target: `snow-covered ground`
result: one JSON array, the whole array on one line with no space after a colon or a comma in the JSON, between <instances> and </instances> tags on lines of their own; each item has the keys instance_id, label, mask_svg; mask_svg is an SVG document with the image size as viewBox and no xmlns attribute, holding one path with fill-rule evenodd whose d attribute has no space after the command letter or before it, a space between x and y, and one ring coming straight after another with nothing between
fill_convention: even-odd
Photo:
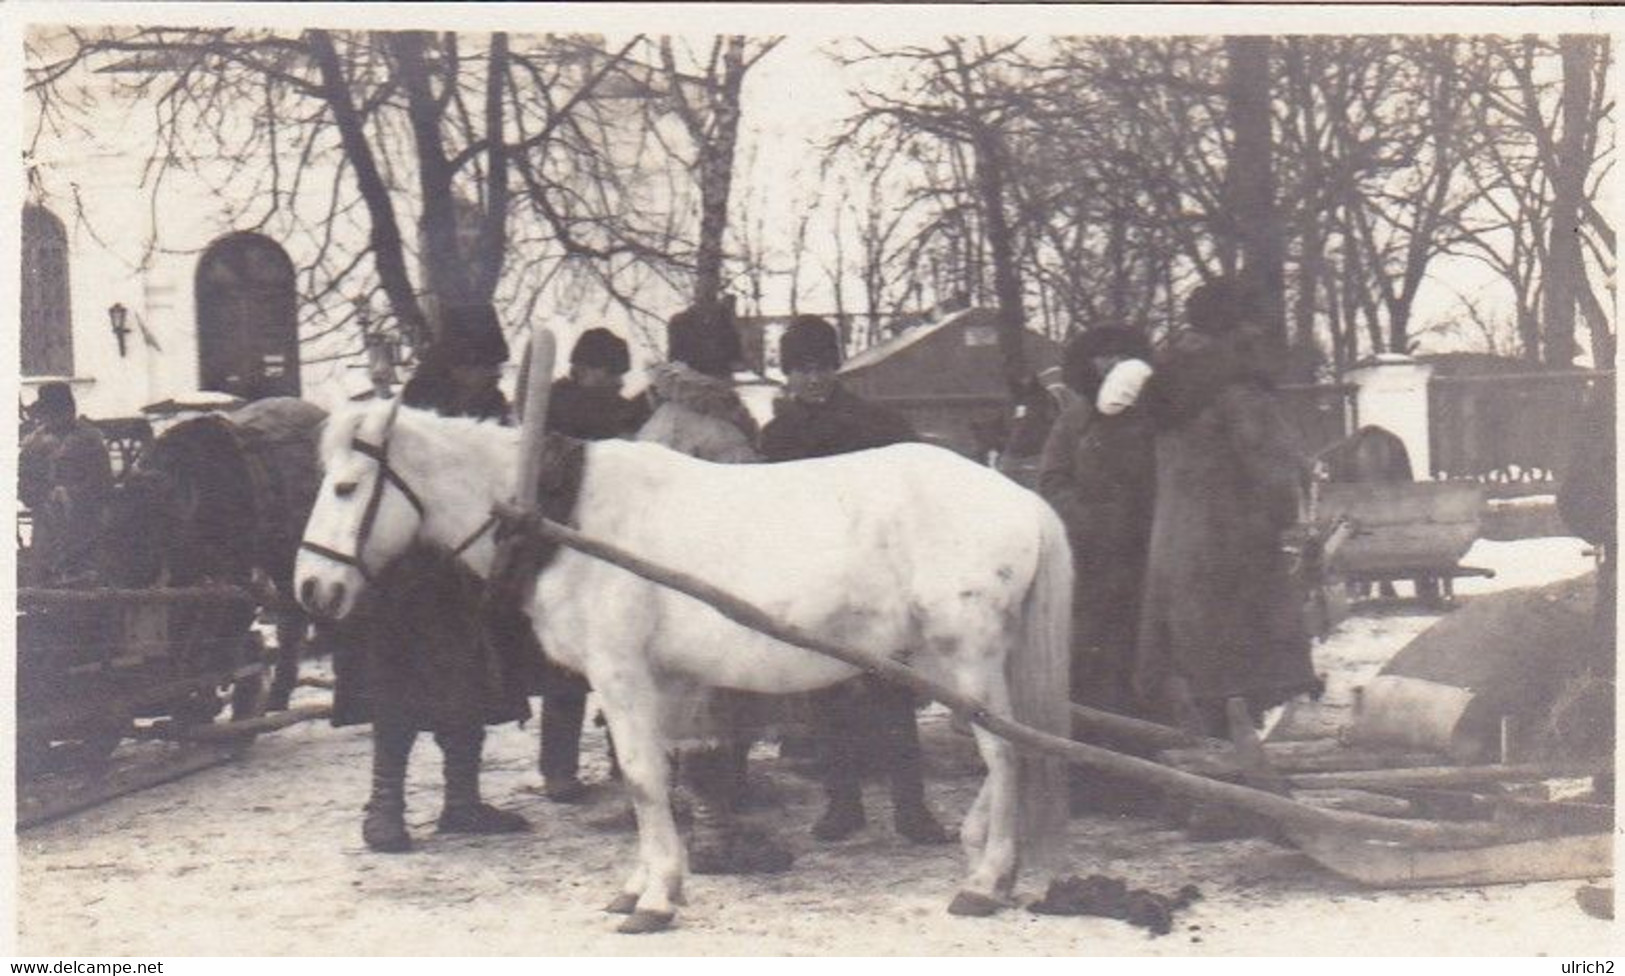
<instances>
[{"instance_id":1,"label":"snow-covered ground","mask_svg":"<svg viewBox=\"0 0 1625 976\"><path fill-rule=\"evenodd\" d=\"M439 803L438 754L425 740L412 758L409 820L419 848L407 856L372 855L359 842L360 810L369 776L367 730L311 724L264 736L243 759L19 835L17 948L26 955L709 955L835 954L878 955L1604 955L1625 947L1618 928L1580 913L1573 882L1412 891L1372 891L1338 878L1296 852L1256 840L1202 844L1153 821L1086 815L1070 823L1075 872L1107 872L1168 893L1191 881L1205 894L1163 939L1107 919L1036 916L1017 908L990 919L956 919L943 914L962 869L957 847L913 848L892 833L884 790L869 787L870 828L842 844L818 844L807 834L818 808L819 788L768 754L754 768L763 802L750 816L787 838L800 854L792 872L772 877L692 877L676 930L642 939L613 934L616 919L599 912L630 867L634 837L606 826L623 807L614 786L605 783L585 807L552 806L535 793L535 725L491 730L484 783L488 799L528 815L537 830L528 836L437 837L432 830ZM1342 700L1435 617L1413 613L1349 617L1315 653ZM1460 582L1463 596L1579 575L1590 568L1577 539L1478 544L1465 562L1498 570L1494 580ZM980 779L970 744L933 710L922 720L932 803L952 822L962 816ZM601 734L590 728L585 745L586 778L602 781L606 770ZM325 692L301 688L297 701L319 701Z\"/></svg>"}]
</instances>

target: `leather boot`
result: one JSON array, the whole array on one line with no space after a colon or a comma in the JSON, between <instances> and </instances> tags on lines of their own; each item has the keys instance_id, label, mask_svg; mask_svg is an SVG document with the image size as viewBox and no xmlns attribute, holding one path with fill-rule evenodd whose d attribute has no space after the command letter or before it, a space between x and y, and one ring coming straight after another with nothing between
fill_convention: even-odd
<instances>
[{"instance_id":1,"label":"leather boot","mask_svg":"<svg viewBox=\"0 0 1625 976\"><path fill-rule=\"evenodd\" d=\"M479 782L481 755L485 733L483 727L436 732L435 739L443 752L445 787L444 807L438 822L438 831L445 833L468 833L483 834L524 832L530 829L529 822L516 813L500 810L483 802L480 797Z\"/></svg>"},{"instance_id":2,"label":"leather boot","mask_svg":"<svg viewBox=\"0 0 1625 976\"><path fill-rule=\"evenodd\" d=\"M416 734L415 730L385 722L375 722L373 728L373 753L371 794L366 805L362 828L363 840L369 849L387 854L409 851L412 845L404 820L404 782L407 763Z\"/></svg>"},{"instance_id":3,"label":"leather boot","mask_svg":"<svg viewBox=\"0 0 1625 976\"><path fill-rule=\"evenodd\" d=\"M816 694L813 704L814 720L821 745L826 808L811 830L815 838L826 841L840 840L850 836L864 827L866 820L861 798L863 756L860 741L864 737L862 728L854 724L863 721L863 712L856 698L857 686L849 682Z\"/></svg>"},{"instance_id":4,"label":"leather boot","mask_svg":"<svg viewBox=\"0 0 1625 976\"><path fill-rule=\"evenodd\" d=\"M559 689L544 697L541 715L539 769L544 779L544 794L551 802L572 803L585 799L586 789L578 777L581 733L585 714L585 691L577 692L573 689Z\"/></svg>"},{"instance_id":5,"label":"leather boot","mask_svg":"<svg viewBox=\"0 0 1625 976\"><path fill-rule=\"evenodd\" d=\"M943 844L952 839L926 805L925 800L921 754L913 695L909 690L884 686L874 681L871 690L875 716L882 733L879 737L879 746L889 772L895 828L900 835L916 844Z\"/></svg>"}]
</instances>

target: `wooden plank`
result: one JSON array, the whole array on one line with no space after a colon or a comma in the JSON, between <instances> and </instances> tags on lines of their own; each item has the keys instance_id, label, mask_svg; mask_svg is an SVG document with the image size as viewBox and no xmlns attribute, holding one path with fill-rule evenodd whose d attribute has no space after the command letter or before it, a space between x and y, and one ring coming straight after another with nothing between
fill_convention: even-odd
<instances>
[{"instance_id":1,"label":"wooden plank","mask_svg":"<svg viewBox=\"0 0 1625 976\"><path fill-rule=\"evenodd\" d=\"M1334 483L1316 485L1316 512L1319 517L1348 515L1364 525L1381 526L1418 522L1441 524L1476 524L1480 519L1484 503L1482 486L1468 482Z\"/></svg>"},{"instance_id":2,"label":"wooden plank","mask_svg":"<svg viewBox=\"0 0 1625 976\"><path fill-rule=\"evenodd\" d=\"M1612 872L1613 836L1607 833L1532 839L1471 849L1426 849L1328 833L1300 833L1288 830L1296 845L1317 862L1339 874L1366 885L1386 887L1421 887L1451 885L1476 885L1609 877Z\"/></svg>"},{"instance_id":3,"label":"wooden plank","mask_svg":"<svg viewBox=\"0 0 1625 976\"><path fill-rule=\"evenodd\" d=\"M1312 773L1297 774L1289 777L1289 782L1296 788L1337 788L1378 789L1409 786L1428 787L1462 786L1589 776L1601 772L1603 763L1599 761L1593 763L1547 764L1506 764Z\"/></svg>"},{"instance_id":4,"label":"wooden plank","mask_svg":"<svg viewBox=\"0 0 1625 976\"><path fill-rule=\"evenodd\" d=\"M57 774L20 784L17 812L17 828L22 829L40 824L105 803L117 797L153 787L229 761L238 753L232 745L197 744L183 747L170 756L136 761L106 769L88 770L73 774Z\"/></svg>"},{"instance_id":5,"label":"wooden plank","mask_svg":"<svg viewBox=\"0 0 1625 976\"><path fill-rule=\"evenodd\" d=\"M1345 746L1334 739L1301 741L1264 742L1264 750L1269 766L1282 773L1289 774L1440 766L1446 762L1441 753L1412 750L1389 751ZM1197 773L1235 776L1234 764L1226 744L1218 743L1214 746L1163 750L1159 758L1171 765Z\"/></svg>"}]
</instances>

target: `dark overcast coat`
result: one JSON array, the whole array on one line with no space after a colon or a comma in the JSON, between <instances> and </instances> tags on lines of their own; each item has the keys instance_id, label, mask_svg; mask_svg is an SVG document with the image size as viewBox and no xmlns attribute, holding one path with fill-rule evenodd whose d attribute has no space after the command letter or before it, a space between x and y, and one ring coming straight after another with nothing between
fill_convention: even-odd
<instances>
[{"instance_id":1,"label":"dark overcast coat","mask_svg":"<svg viewBox=\"0 0 1625 976\"><path fill-rule=\"evenodd\" d=\"M1256 711L1318 688L1302 614L1302 599L1281 546L1281 533L1296 522L1307 466L1266 382L1252 372L1250 358L1235 340L1187 333L1177 338L1147 390L1156 418L1156 503L1152 523L1136 675L1138 691L1151 701L1164 699L1170 675L1185 679L1198 706L1219 707L1227 697L1243 696Z\"/></svg>"}]
</instances>

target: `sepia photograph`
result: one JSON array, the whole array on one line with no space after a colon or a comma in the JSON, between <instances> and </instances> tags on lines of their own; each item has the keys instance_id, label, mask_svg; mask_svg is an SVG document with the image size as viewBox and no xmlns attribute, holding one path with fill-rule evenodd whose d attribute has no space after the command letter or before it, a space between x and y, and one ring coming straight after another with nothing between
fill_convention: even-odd
<instances>
[{"instance_id":1,"label":"sepia photograph","mask_svg":"<svg viewBox=\"0 0 1625 976\"><path fill-rule=\"evenodd\" d=\"M1616 637L1617 12L1603 8L1204 5L20 3L1 11L16 229L0 236L16 401L14 603L1 682L1 954L42 959L652 956L1159 957L1601 957L1625 946L1614 920Z\"/></svg>"}]
</instances>

